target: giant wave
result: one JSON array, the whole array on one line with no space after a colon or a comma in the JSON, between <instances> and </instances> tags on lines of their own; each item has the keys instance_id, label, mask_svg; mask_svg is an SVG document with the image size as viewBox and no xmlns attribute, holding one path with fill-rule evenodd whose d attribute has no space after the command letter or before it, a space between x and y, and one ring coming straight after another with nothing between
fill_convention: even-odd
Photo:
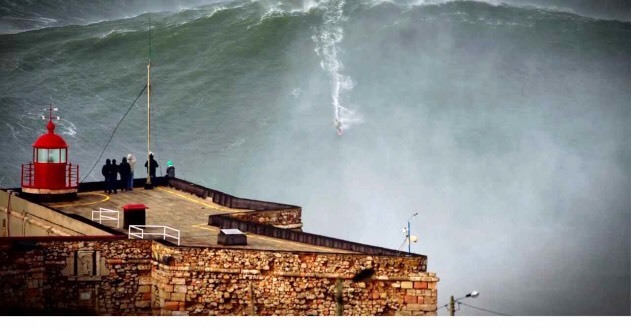
<instances>
[{"instance_id":1,"label":"giant wave","mask_svg":"<svg viewBox=\"0 0 631 330\"><path fill-rule=\"evenodd\" d=\"M629 244L628 171L631 166L629 145L631 22L592 18L557 10L469 1L330 1L229 1L146 13L140 6L130 18L115 12L99 22L59 20L59 27L24 26L25 32L0 35L0 186L19 187L20 165L32 157L31 144L45 129L38 117L49 102L60 108L59 130L71 146L69 160L79 163L87 181L102 180L98 173L88 173L117 123L145 84L150 42L152 65L152 149L159 161L173 160L181 177L245 197L302 205L306 231L395 248L401 243L400 226L412 210L422 209L414 230L421 231L419 251L428 254L431 266L441 277L439 303L458 290L476 289L487 294L486 306L505 306L504 314L623 314L629 311L629 252L619 249ZM121 125L103 157L116 159L130 152L140 155L146 151L146 101L141 98ZM349 130L342 137L336 136L332 119L339 114ZM522 274L538 274L535 284ZM539 282L554 290L541 292ZM517 291L521 301L510 300Z\"/></svg>"}]
</instances>

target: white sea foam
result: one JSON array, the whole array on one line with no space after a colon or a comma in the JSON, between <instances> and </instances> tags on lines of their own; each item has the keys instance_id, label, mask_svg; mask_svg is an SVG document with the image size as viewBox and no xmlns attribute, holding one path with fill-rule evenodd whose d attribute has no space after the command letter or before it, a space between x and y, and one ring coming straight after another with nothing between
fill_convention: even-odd
<instances>
[{"instance_id":1,"label":"white sea foam","mask_svg":"<svg viewBox=\"0 0 631 330\"><path fill-rule=\"evenodd\" d=\"M14 141L20 141L18 134L12 125L7 122L6 121L6 126L10 129L12 137Z\"/></svg>"},{"instance_id":2,"label":"white sea foam","mask_svg":"<svg viewBox=\"0 0 631 330\"><path fill-rule=\"evenodd\" d=\"M234 9L242 6L229 7L222 6L218 7L213 8L203 16L206 18L210 18L212 17L217 13L224 10L229 9Z\"/></svg>"},{"instance_id":3,"label":"white sea foam","mask_svg":"<svg viewBox=\"0 0 631 330\"><path fill-rule=\"evenodd\" d=\"M165 23L167 28L176 28L195 21L202 19L210 18L218 12L226 9L226 7L214 7L209 10L189 9L181 10L178 14L182 14L186 11L190 11L194 13L189 16L191 16L184 19L178 17L179 21L169 22Z\"/></svg>"},{"instance_id":4,"label":"white sea foam","mask_svg":"<svg viewBox=\"0 0 631 330\"><path fill-rule=\"evenodd\" d=\"M348 18L343 14L344 0L333 0L326 2L324 8L323 25L317 28L312 38L316 45L315 53L322 58L320 64L323 70L329 74L331 81L332 93L331 95L335 121L339 121L344 129L348 129L352 124L361 123L363 118L354 110L342 104L342 97L344 93L353 89L354 83L350 76L343 74L344 65L338 55L341 51L339 44L343 38L343 30L342 25Z\"/></svg>"},{"instance_id":5,"label":"white sea foam","mask_svg":"<svg viewBox=\"0 0 631 330\"><path fill-rule=\"evenodd\" d=\"M294 88L291 93L292 95L295 99L300 98L298 97L302 94L302 90L299 88Z\"/></svg>"},{"instance_id":6,"label":"white sea foam","mask_svg":"<svg viewBox=\"0 0 631 330\"><path fill-rule=\"evenodd\" d=\"M30 13L35 17L20 17L8 16L4 16L3 19L8 20L30 21L38 22L41 23L46 26L47 25L53 24L59 22L55 19L38 16L40 14L34 13Z\"/></svg>"},{"instance_id":7,"label":"white sea foam","mask_svg":"<svg viewBox=\"0 0 631 330\"><path fill-rule=\"evenodd\" d=\"M234 149L244 144L247 141L243 138L238 138L227 146L223 148L223 151L226 151Z\"/></svg>"},{"instance_id":8,"label":"white sea foam","mask_svg":"<svg viewBox=\"0 0 631 330\"><path fill-rule=\"evenodd\" d=\"M368 3L371 7L377 6L386 3L394 4L400 6L411 7L418 6L433 5L451 2L459 0L369 0Z\"/></svg>"},{"instance_id":9,"label":"white sea foam","mask_svg":"<svg viewBox=\"0 0 631 330\"><path fill-rule=\"evenodd\" d=\"M60 128L60 132L62 135L74 137L76 136L77 130L75 124L67 120L62 118L59 126Z\"/></svg>"},{"instance_id":10,"label":"white sea foam","mask_svg":"<svg viewBox=\"0 0 631 330\"><path fill-rule=\"evenodd\" d=\"M102 34L102 35L98 37L101 39L109 38L108 37L116 35L121 35L132 32L136 32L136 30L126 29L114 29L107 33Z\"/></svg>"},{"instance_id":11,"label":"white sea foam","mask_svg":"<svg viewBox=\"0 0 631 330\"><path fill-rule=\"evenodd\" d=\"M300 1L271 1L259 1L259 3L267 9L266 13L262 15L261 19L259 20L259 24L265 20L270 18L279 17L287 15L291 16L294 15L301 15L305 14L309 12L314 8L318 8L321 2L310 0L302 0Z\"/></svg>"}]
</instances>

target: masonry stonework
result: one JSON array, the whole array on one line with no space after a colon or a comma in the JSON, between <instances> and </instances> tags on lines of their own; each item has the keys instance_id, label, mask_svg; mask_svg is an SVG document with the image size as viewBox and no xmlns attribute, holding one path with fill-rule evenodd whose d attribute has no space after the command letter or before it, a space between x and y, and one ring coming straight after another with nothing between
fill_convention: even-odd
<instances>
[{"instance_id":1,"label":"masonry stonework","mask_svg":"<svg viewBox=\"0 0 631 330\"><path fill-rule=\"evenodd\" d=\"M40 241L8 240L0 243L0 314L8 315L22 313L36 315L48 313L57 314L136 315L335 315L335 285L338 280L342 282L343 315L436 315L437 279L434 273L419 271L426 268L426 258L421 256L374 256L359 254L312 253L308 252L279 252L252 250L169 246L153 241L131 240ZM353 278L360 270L371 268L375 273L370 279L353 282Z\"/></svg>"},{"instance_id":2,"label":"masonry stonework","mask_svg":"<svg viewBox=\"0 0 631 330\"><path fill-rule=\"evenodd\" d=\"M282 228L293 229L299 229L302 227L301 216L301 208L291 208L289 209L245 212L226 214L224 216L235 218L243 221L247 221L260 224L271 225Z\"/></svg>"},{"instance_id":3,"label":"masonry stonework","mask_svg":"<svg viewBox=\"0 0 631 330\"><path fill-rule=\"evenodd\" d=\"M0 245L0 314L67 314L124 315L151 315L150 295L145 295L140 281L151 276L151 241L118 240L114 241L60 241L38 242L30 240L11 240Z\"/></svg>"}]
</instances>

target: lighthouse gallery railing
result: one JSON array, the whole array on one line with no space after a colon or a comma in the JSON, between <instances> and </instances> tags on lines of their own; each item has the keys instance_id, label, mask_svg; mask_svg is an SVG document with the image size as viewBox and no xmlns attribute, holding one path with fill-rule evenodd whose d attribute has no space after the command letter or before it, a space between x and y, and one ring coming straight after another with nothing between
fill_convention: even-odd
<instances>
[{"instance_id":1,"label":"lighthouse gallery railing","mask_svg":"<svg viewBox=\"0 0 631 330\"><path fill-rule=\"evenodd\" d=\"M37 188L35 185L35 170L34 165L31 161L27 164L22 164L21 169L21 179L22 187L29 188ZM79 184L79 165L73 165L70 163L68 163L65 170L66 184L65 188L77 188Z\"/></svg>"}]
</instances>

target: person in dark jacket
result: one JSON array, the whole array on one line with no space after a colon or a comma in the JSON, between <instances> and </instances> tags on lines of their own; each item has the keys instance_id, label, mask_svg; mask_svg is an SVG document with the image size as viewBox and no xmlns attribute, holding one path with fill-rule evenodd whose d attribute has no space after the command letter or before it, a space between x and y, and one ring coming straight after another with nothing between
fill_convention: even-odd
<instances>
[{"instance_id":1,"label":"person in dark jacket","mask_svg":"<svg viewBox=\"0 0 631 330\"><path fill-rule=\"evenodd\" d=\"M111 176L110 181L111 179L111 185L115 195L116 193L117 195L118 183L118 177L119 167L116 163L116 159L112 159L111 167L111 171L110 172Z\"/></svg>"},{"instance_id":2,"label":"person in dark jacket","mask_svg":"<svg viewBox=\"0 0 631 330\"><path fill-rule=\"evenodd\" d=\"M149 174L153 183L154 179L155 181L156 172L156 168L159 166L156 160L154 160L154 156L153 153L150 153L149 156L149 161L146 161L144 166L147 167L148 167L148 162L150 163L149 170Z\"/></svg>"},{"instance_id":3,"label":"person in dark jacket","mask_svg":"<svg viewBox=\"0 0 631 330\"><path fill-rule=\"evenodd\" d=\"M110 179L111 179L111 161L110 159L106 159L106 163L102 168L102 174L104 177L104 184L105 188L104 192L107 194L110 194L112 190Z\"/></svg>"},{"instance_id":4,"label":"person in dark jacket","mask_svg":"<svg viewBox=\"0 0 631 330\"><path fill-rule=\"evenodd\" d=\"M131 169L130 165L127 161L127 157L123 157L119 166L119 171L121 180L120 185L121 192L122 191L126 191L130 190L128 187L129 181L129 177L131 174Z\"/></svg>"}]
</instances>

